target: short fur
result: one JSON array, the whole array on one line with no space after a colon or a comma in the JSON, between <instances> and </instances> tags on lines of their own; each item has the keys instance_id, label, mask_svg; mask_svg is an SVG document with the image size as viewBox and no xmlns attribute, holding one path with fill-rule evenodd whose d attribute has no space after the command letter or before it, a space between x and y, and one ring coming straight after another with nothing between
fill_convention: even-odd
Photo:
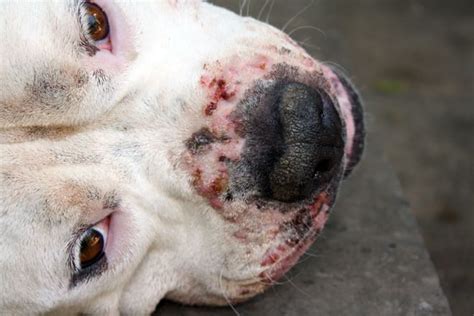
<instances>
[{"instance_id":1,"label":"short fur","mask_svg":"<svg viewBox=\"0 0 474 316\"><path fill-rule=\"evenodd\" d=\"M342 84L337 74L313 58L284 34L268 25L197 0L129 1L96 0L109 15L113 48L112 53L93 49L81 26L79 0L34 2L6 0L0 4L0 314L28 315L42 313L116 315L120 313L134 315L151 313L160 300L166 297L183 303L221 305L243 301L261 292L291 267L322 229L343 173L358 159L363 139L362 123L354 121L354 113L362 114L358 102L346 81ZM328 188L321 188L314 200L291 204L259 199L257 190L250 180L251 168L241 161L242 153L249 159L245 131L240 130L242 115L259 102L258 89L269 89L284 78L321 88L332 100L344 126L345 155L341 169ZM78 233L98 222L111 214L110 235L106 250L106 259L93 274L79 273L71 257Z\"/></svg>"}]
</instances>

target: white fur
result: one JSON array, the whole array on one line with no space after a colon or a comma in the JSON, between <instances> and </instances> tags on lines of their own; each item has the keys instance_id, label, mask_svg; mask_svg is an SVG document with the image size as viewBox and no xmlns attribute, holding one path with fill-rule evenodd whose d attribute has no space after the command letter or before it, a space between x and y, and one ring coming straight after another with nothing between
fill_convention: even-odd
<instances>
[{"instance_id":1,"label":"white fur","mask_svg":"<svg viewBox=\"0 0 474 316\"><path fill-rule=\"evenodd\" d=\"M96 2L114 10L116 27L120 28L119 50L114 57L99 53L91 58L78 47L80 28L72 1L0 1L0 310L0 314L79 313L106 315L151 313L160 300L166 297L190 304L225 304L229 301L243 301L268 287L257 278L265 269L259 263L274 240L264 234L243 245L232 236L240 225L272 225L270 220L257 218L240 223L229 223L191 185L191 177L184 161L186 138L210 121L201 114L209 94L199 84L206 64L213 69L224 69L237 58L245 63L259 55L272 56L276 63L284 58L268 51L269 46L292 49L293 55L287 62L299 67L299 62L310 57L278 31L264 24L196 0L124 1L101 0ZM95 224L113 210L116 223L113 246L107 249L108 268L104 273L74 287L70 287L71 271L67 263L67 246L78 224ZM112 195L118 198L118 206L114 210L103 208L103 200ZM103 69L105 84L99 84L92 72ZM254 233L265 230L267 226L252 227ZM248 78L242 81L252 83L251 73L243 71ZM248 293L241 294L241 288L248 289Z\"/></svg>"}]
</instances>

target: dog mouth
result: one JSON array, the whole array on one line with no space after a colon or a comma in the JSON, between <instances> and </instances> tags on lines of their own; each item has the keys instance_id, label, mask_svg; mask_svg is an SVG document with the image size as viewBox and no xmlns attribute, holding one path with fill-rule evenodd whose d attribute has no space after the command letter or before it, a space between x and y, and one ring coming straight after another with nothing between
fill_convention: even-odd
<instances>
[{"instance_id":1,"label":"dog mouth","mask_svg":"<svg viewBox=\"0 0 474 316\"><path fill-rule=\"evenodd\" d=\"M227 304L229 300L233 303L241 303L264 291L275 284L297 263L301 256L305 253L318 237L324 226L328 218L330 208L334 200L327 192L323 192L314 197L312 202L304 206L300 203L289 206L286 209L287 213L284 220L275 218L277 214L273 213L274 219L280 223L276 226L274 230L270 229L265 232L272 231L269 235L271 240L264 250L261 258L253 263L257 265L258 273L251 275L247 278L242 279L228 278L219 278L225 281L226 299L222 304Z\"/></svg>"},{"instance_id":2,"label":"dog mouth","mask_svg":"<svg viewBox=\"0 0 474 316\"><path fill-rule=\"evenodd\" d=\"M280 236L274 245L268 248L260 264L265 270L259 275L264 283L273 284L283 277L297 262L301 256L305 253L317 238L324 227L324 225L328 218L331 203L327 194L325 192L318 195L314 200L314 202L303 209L298 211L293 217L282 225Z\"/></svg>"},{"instance_id":3,"label":"dog mouth","mask_svg":"<svg viewBox=\"0 0 474 316\"><path fill-rule=\"evenodd\" d=\"M186 141L187 153L185 160L191 171L193 187L223 219L233 227L232 236L246 249L250 249L251 257L258 258L249 264L258 266L257 271L250 279L258 278L258 286L244 284L236 296L236 301L245 300L265 288L275 283L289 271L317 238L329 216L329 211L335 201L340 182L350 171L360 158L363 146L363 128L360 101L348 80L326 66L317 71L304 72L297 68L284 64L276 64L270 73L264 73L258 78L244 84L245 89L239 90L237 80L224 76L220 78L201 80L202 85L211 90L211 101L203 108L208 124ZM237 279L234 284L241 284Z\"/></svg>"}]
</instances>

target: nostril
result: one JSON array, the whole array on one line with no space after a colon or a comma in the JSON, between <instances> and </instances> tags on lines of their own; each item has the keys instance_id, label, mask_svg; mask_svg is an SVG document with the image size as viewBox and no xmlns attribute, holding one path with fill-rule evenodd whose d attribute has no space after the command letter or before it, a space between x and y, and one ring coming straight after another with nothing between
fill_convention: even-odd
<instances>
[{"instance_id":1,"label":"nostril","mask_svg":"<svg viewBox=\"0 0 474 316\"><path fill-rule=\"evenodd\" d=\"M323 90L317 89L298 82L281 82L274 84L270 89L262 88L257 93L263 94L262 98L251 99L248 116L245 122L246 143L242 159L235 171L248 176L233 179L234 188L250 192L266 199L289 203L301 201L308 199L322 190L326 189L331 182L342 170L342 162L344 154L344 136L342 124L338 111L329 95Z\"/></svg>"},{"instance_id":2,"label":"nostril","mask_svg":"<svg viewBox=\"0 0 474 316\"><path fill-rule=\"evenodd\" d=\"M317 175L317 173L324 173L328 172L332 170L335 164L335 163L333 160L329 159L324 159L317 163L314 174Z\"/></svg>"},{"instance_id":3,"label":"nostril","mask_svg":"<svg viewBox=\"0 0 474 316\"><path fill-rule=\"evenodd\" d=\"M338 114L329 96L323 92L300 83L287 83L282 85L274 108L279 114L279 124L284 145L280 155L275 161L268 177L269 198L285 202L294 202L308 198L316 191L327 185L338 171L337 166L341 163L343 155L342 125Z\"/></svg>"}]
</instances>

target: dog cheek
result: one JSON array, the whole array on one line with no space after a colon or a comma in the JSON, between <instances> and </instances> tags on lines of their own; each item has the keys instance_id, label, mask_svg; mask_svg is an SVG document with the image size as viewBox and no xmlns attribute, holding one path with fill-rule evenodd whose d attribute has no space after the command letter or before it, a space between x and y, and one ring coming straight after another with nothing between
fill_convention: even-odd
<instances>
[{"instance_id":1,"label":"dog cheek","mask_svg":"<svg viewBox=\"0 0 474 316\"><path fill-rule=\"evenodd\" d=\"M93 72L88 72L76 66L68 67L49 67L33 70L29 80L25 80L24 86L11 92L11 94L5 93L0 99L0 126L7 127L28 127L75 126L96 120L103 113L108 110L115 104L117 87L116 82L102 69L98 69Z\"/></svg>"},{"instance_id":2,"label":"dog cheek","mask_svg":"<svg viewBox=\"0 0 474 316\"><path fill-rule=\"evenodd\" d=\"M97 51L94 56L83 59L83 64L86 70L90 72L95 72L99 70L104 73L108 73L111 75L115 76L119 75L125 71L129 62L126 58L119 56L114 56L108 52L102 51Z\"/></svg>"},{"instance_id":3,"label":"dog cheek","mask_svg":"<svg viewBox=\"0 0 474 316\"><path fill-rule=\"evenodd\" d=\"M168 292L172 290L176 282L174 273L170 273L170 271L165 271L165 267L169 266L171 261L167 262L167 260L172 260L166 256L155 252L147 255L145 259L140 265L138 269L130 279L120 298L120 313L126 315L140 315L151 314L162 299L164 299Z\"/></svg>"}]
</instances>

